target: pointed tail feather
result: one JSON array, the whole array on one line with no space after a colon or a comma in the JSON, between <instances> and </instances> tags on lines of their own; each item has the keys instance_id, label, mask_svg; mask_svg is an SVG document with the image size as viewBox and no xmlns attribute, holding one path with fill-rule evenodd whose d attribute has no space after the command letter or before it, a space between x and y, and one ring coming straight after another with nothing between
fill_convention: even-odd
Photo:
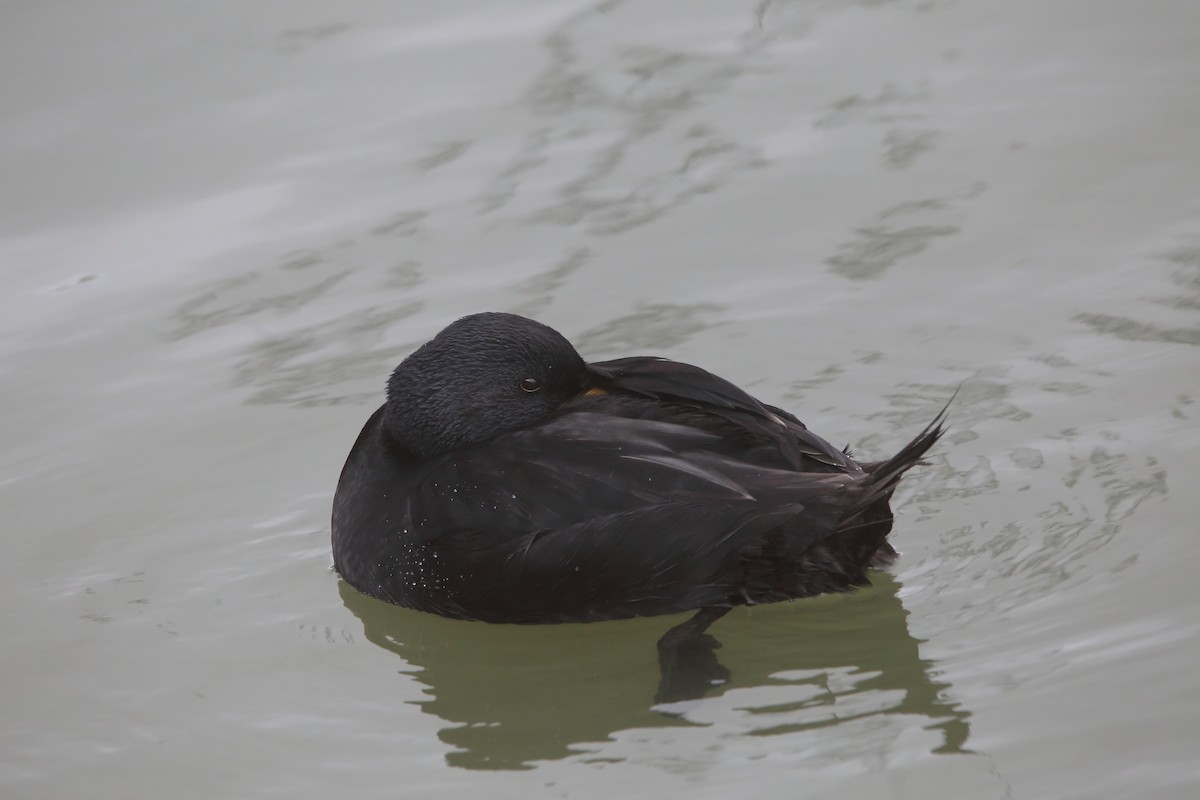
<instances>
[{"instance_id":1,"label":"pointed tail feather","mask_svg":"<svg viewBox=\"0 0 1200 800\"><path fill-rule=\"evenodd\" d=\"M892 528L893 517L889 502L890 496L908 469L920 463L922 458L944 433L946 413L953 398L922 431L890 459L863 466L866 473L859 485L860 492L849 511L838 523L834 536L839 548L846 558L846 564L857 573L850 581L851 585L863 585L867 583L865 569L884 566L894 560L895 550L888 545L887 538Z\"/></svg>"},{"instance_id":2,"label":"pointed tail feather","mask_svg":"<svg viewBox=\"0 0 1200 800\"><path fill-rule=\"evenodd\" d=\"M855 527L854 522L879 499L888 497L905 473L912 467L922 463L921 459L943 435L946 429L945 423L949 407L957 395L957 389L954 394L932 421L915 437L897 453L889 459L864 466L868 474L862 483L863 493L855 504L854 510L843 519L839 529L845 530Z\"/></svg>"},{"instance_id":3,"label":"pointed tail feather","mask_svg":"<svg viewBox=\"0 0 1200 800\"><path fill-rule=\"evenodd\" d=\"M873 491L867 492L872 498L884 492L892 490L906 471L921 462L922 457L928 452L944 433L946 429L945 422L948 405L912 440L894 456L876 467L865 481L865 485L871 487Z\"/></svg>"}]
</instances>

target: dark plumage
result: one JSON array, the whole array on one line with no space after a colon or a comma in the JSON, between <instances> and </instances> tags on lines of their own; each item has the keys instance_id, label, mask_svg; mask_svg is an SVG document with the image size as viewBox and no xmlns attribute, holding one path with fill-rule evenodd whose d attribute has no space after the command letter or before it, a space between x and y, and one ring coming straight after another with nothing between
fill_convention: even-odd
<instances>
[{"instance_id":1,"label":"dark plumage","mask_svg":"<svg viewBox=\"0 0 1200 800\"><path fill-rule=\"evenodd\" d=\"M547 326L512 314L484 313L459 319L403 361L390 377L387 402L370 417L348 457L334 498L332 528L335 567L345 580L362 592L393 603L454 617L500 622L539 623L600 620L761 603L847 590L867 583L866 571L895 557L886 539L893 523L888 501L897 482L942 435L941 415L888 461L860 464L780 409L763 404L732 384L699 368L660 358L638 357L586 364L567 340Z\"/></svg>"}]
</instances>

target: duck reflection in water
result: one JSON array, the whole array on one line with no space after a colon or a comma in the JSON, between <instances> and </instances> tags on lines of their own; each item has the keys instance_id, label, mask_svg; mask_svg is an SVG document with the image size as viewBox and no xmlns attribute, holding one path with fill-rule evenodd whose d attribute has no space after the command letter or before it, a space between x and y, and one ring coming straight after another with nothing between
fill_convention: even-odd
<instances>
[{"instance_id":1,"label":"duck reflection in water","mask_svg":"<svg viewBox=\"0 0 1200 800\"><path fill-rule=\"evenodd\" d=\"M935 664L920 657L917 640L908 632L907 613L897 596L900 586L888 573L872 575L873 586L853 594L738 610L709 630L721 660L706 645L684 647L676 654L678 683L655 667L654 646L672 620L648 618L608 623L549 626L489 625L447 619L399 608L368 598L340 581L342 602L361 621L366 639L400 657L415 670L412 677L427 688L421 709L447 722L438 738L457 749L446 755L448 765L470 769L519 769L593 750L620 731L692 725L687 701L655 705L651 698L668 694L674 702L719 697L731 689L749 690L750 704L739 697L739 707L747 708L748 733L768 736L794 734L893 715L893 731L916 727L938 732L929 742L932 753L968 753L969 714L948 697L950 686L935 679ZM780 700L778 688L794 691L795 699ZM720 681L694 680L701 675Z\"/></svg>"}]
</instances>

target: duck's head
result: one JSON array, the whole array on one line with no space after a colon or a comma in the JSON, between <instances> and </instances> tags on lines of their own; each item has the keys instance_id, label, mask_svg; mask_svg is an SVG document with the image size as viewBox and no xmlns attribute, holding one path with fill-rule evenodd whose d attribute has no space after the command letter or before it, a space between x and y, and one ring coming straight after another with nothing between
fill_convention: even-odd
<instances>
[{"instance_id":1,"label":"duck's head","mask_svg":"<svg viewBox=\"0 0 1200 800\"><path fill-rule=\"evenodd\" d=\"M391 438L420 457L429 457L469 444L485 441L500 434L532 426L551 417L560 405L588 388L589 379L585 364L572 345L554 329L516 314L491 312L469 315L451 324L398 365L390 377L384 421Z\"/></svg>"}]
</instances>

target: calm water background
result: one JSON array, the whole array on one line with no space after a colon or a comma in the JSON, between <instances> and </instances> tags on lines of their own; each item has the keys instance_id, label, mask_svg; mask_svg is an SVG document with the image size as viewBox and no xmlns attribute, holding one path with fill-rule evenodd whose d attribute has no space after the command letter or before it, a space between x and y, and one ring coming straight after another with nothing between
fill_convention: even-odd
<instances>
[{"instance_id":1,"label":"calm water background","mask_svg":"<svg viewBox=\"0 0 1200 800\"><path fill-rule=\"evenodd\" d=\"M0 4L0 492L5 528L0 586L0 795L7 797L600 797L1192 798L1200 791L1200 590L1195 586L1200 508L1200 4L1181 2L528 2L7 2ZM383 606L344 588L330 569L328 510L340 464L396 360L457 316L485 308L528 313L564 331L589 359L657 353L709 366L867 457L887 456L925 423L960 383L951 436L898 493L898 567L858 595L735 611L713 627L732 678L702 699L655 707L654 639L678 618L532 629L453 622Z\"/></svg>"}]
</instances>

